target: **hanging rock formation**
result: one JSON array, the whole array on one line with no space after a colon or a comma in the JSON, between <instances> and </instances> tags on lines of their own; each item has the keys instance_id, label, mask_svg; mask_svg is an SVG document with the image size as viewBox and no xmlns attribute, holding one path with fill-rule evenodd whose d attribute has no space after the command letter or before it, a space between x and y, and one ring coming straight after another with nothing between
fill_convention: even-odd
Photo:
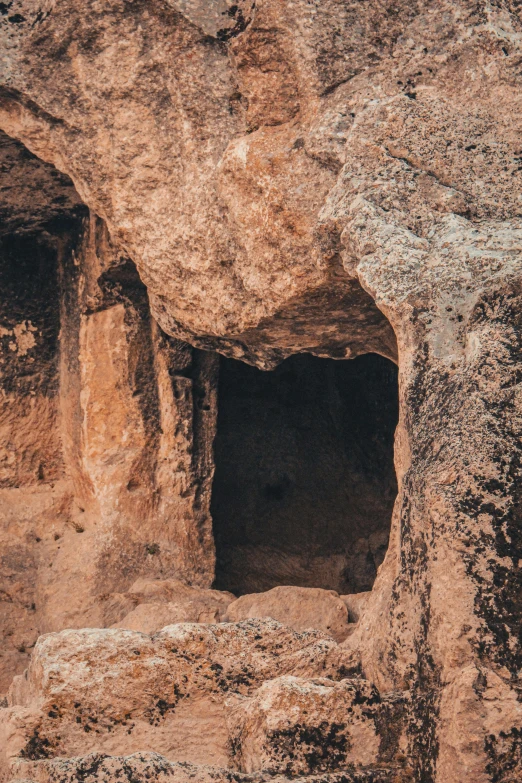
<instances>
[{"instance_id":1,"label":"hanging rock formation","mask_svg":"<svg viewBox=\"0 0 522 783\"><path fill-rule=\"evenodd\" d=\"M2 139L0 343L0 509L2 554L0 675L8 706L0 709L4 780L55 781L232 780L288 779L434 783L513 783L522 777L522 522L520 508L522 477L522 282L521 9L517 0L368 0L147 0L10 0L0 4L0 126ZM296 352L344 360L372 351L398 363L400 414L394 443L398 489L387 553L355 628L342 644L281 629L270 621L169 627L153 637L103 626L119 624L136 580L178 580L204 591L212 586L215 559L210 505L217 406L217 352L269 370ZM209 701L186 718L193 741L169 745L186 711L200 697Z\"/></svg>"}]
</instances>

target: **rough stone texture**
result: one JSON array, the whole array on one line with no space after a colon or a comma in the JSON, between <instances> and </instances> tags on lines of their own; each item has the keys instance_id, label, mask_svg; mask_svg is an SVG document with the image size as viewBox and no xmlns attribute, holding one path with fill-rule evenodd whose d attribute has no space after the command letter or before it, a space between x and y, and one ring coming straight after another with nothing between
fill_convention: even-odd
<instances>
[{"instance_id":1,"label":"rough stone texture","mask_svg":"<svg viewBox=\"0 0 522 783\"><path fill-rule=\"evenodd\" d=\"M417 783L510 783L522 777L520 677L522 658L520 495L522 422L520 418L522 233L521 203L521 17L517 0L389 0L352 3L341 0L258 0L256 6L188 1L11 0L1 5L1 128L70 178L83 202L106 224L116 256L133 260L148 291L154 318L167 335L268 368L292 353L308 352L339 359L373 351L399 362L400 406L395 458L399 489L388 550L365 611L348 644L363 673L380 691L408 691L412 705L406 728L408 767ZM136 502L125 504L122 493L136 486L138 461L151 476L149 424L120 369L135 366L124 357L153 356L150 346L141 355L123 317L127 311L138 335L143 324L136 299L127 307L120 299L82 312L80 386L97 376L98 344L114 383L99 388L107 412L100 430L85 395L86 449L81 475L89 478L85 491L107 516L109 535L101 537L110 585L120 592L139 577L146 562L134 511L148 507L152 495L140 483ZM208 491L186 495L192 510L186 527L212 571ZM28 515L11 523L10 585L35 557ZM25 452L56 455L55 404L40 402L46 433ZM35 337L24 316L4 335L20 355ZM13 472L34 478L39 459L13 457ZM127 435L129 452L103 438L113 432L109 411ZM185 562L167 535L169 563ZM211 459L206 458L202 481L208 488ZM193 561L190 578L205 584ZM133 525L124 525L119 510L127 509ZM130 569L116 556L122 544ZM102 458L109 451L120 473ZM21 419L31 414L20 400ZM48 463L59 472L58 456ZM33 611L31 600L19 612Z\"/></svg>"},{"instance_id":2,"label":"rough stone texture","mask_svg":"<svg viewBox=\"0 0 522 783\"><path fill-rule=\"evenodd\" d=\"M248 10L230 38L209 34L209 22L191 22L207 15L207 3L192 2L189 16L185 2L113 3L107 10L93 1L87 10L70 1L58 11L52 1L44 8L30 0L14 0L2 22L2 43L6 51L2 127L71 177L82 199L108 224L112 240L134 260L149 290L154 315L166 332L269 365L303 347L326 355L351 356L372 348L395 358L397 345L388 323L359 284L342 273L337 239L322 231L317 217L335 180L337 163L321 159L322 127L312 113L305 120L312 147L306 150L298 117L303 103L315 104L321 94L339 80L324 73L334 52L314 52L314 45L330 48L328 28L338 14L335 1L320 11L300 3L287 7L269 1L257 5L250 25ZM327 131L342 138L351 125L350 117L332 115ZM349 18L343 16L338 46L350 28ZM30 67L31 52L38 50L36 68Z\"/></svg>"},{"instance_id":3,"label":"rough stone texture","mask_svg":"<svg viewBox=\"0 0 522 783\"><path fill-rule=\"evenodd\" d=\"M279 586L267 592L242 596L228 606L225 619L232 622L253 618L270 617L297 631L304 631L317 628L341 642L346 638L348 630L348 612L344 603L334 591L329 591L318 588L308 588L285 586Z\"/></svg>"},{"instance_id":4,"label":"rough stone texture","mask_svg":"<svg viewBox=\"0 0 522 783\"><path fill-rule=\"evenodd\" d=\"M142 752L123 757L111 757L104 754L92 754L82 758L55 761L23 762L18 765L22 774L29 773L33 776L32 780L16 778L11 783L75 783L79 780L89 783L112 783L116 780L126 783L149 783L151 779L158 783L240 783L285 783L289 779L280 775L243 774L221 768L170 762L159 754ZM396 771L375 768L355 771L348 768L341 773L335 773L293 778L296 783L386 783L397 783Z\"/></svg>"},{"instance_id":5,"label":"rough stone texture","mask_svg":"<svg viewBox=\"0 0 522 783\"><path fill-rule=\"evenodd\" d=\"M226 712L241 695L249 696L264 682L282 673L305 677L321 676L338 679L347 675L353 659L351 653L320 632L297 633L271 620L254 620L236 624L207 625L183 624L167 627L153 637L136 632L117 629L70 630L40 637L26 673L14 679L9 694L9 707L0 710L0 757L3 776L17 759L35 760L68 756L78 756L97 751L113 754L131 753L137 746L161 753L171 760L226 766L231 763Z\"/></svg>"},{"instance_id":6,"label":"rough stone texture","mask_svg":"<svg viewBox=\"0 0 522 783\"><path fill-rule=\"evenodd\" d=\"M172 577L207 587L212 582L214 553L209 510L216 403L216 359L163 334L150 315L146 291L130 261L114 250L103 223L88 215L69 179L2 134L0 138L0 207L3 219L0 240L0 692L4 695L14 674L22 672L39 634L70 627L109 625L125 616L112 617L108 608L140 575L151 578ZM137 595L125 614L142 601Z\"/></svg>"},{"instance_id":7,"label":"rough stone texture","mask_svg":"<svg viewBox=\"0 0 522 783\"><path fill-rule=\"evenodd\" d=\"M14 234L20 237L29 237L45 232L47 241L61 229L74 227L75 220L86 215L87 210L69 178L31 153L27 148L3 133L0 133L0 175L2 191L0 202L0 238L6 238Z\"/></svg>"},{"instance_id":8,"label":"rough stone texture","mask_svg":"<svg viewBox=\"0 0 522 783\"><path fill-rule=\"evenodd\" d=\"M379 735L380 722L390 718L375 688L363 680L345 679L337 683L327 679L306 680L286 675L266 683L259 688L254 697L240 702L230 717L231 739L236 752L236 761L243 772L265 771L272 774L281 773L292 777L346 768L352 764L365 767L384 761L391 761L401 745L401 721L395 716L395 746L390 759L390 749ZM384 754L380 752L380 744L384 745Z\"/></svg>"}]
</instances>

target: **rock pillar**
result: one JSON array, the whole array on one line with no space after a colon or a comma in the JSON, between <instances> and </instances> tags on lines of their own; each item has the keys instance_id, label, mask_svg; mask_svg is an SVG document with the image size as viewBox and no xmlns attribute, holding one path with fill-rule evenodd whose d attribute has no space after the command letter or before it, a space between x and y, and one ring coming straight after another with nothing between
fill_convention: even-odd
<instances>
[{"instance_id":1,"label":"rock pillar","mask_svg":"<svg viewBox=\"0 0 522 783\"><path fill-rule=\"evenodd\" d=\"M485 783L520 767L522 711L520 703L522 542L520 508L522 421L520 383L522 368L522 309L520 275L522 268L522 223L517 221L474 224L454 215L444 218L425 240L390 222L390 216L362 199L355 200L344 236L361 281L393 324L399 343L401 417L397 435L396 461L400 489L395 510L390 550L353 643L359 650L365 674L382 688L397 687L411 692L410 757L417 781L444 783Z\"/></svg>"}]
</instances>

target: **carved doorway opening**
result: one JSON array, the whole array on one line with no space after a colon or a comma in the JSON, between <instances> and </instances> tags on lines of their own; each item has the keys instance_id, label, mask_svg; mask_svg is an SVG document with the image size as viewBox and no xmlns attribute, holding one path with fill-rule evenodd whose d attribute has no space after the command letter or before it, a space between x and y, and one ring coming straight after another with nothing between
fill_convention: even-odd
<instances>
[{"instance_id":1,"label":"carved doorway opening","mask_svg":"<svg viewBox=\"0 0 522 783\"><path fill-rule=\"evenodd\" d=\"M387 549L393 506L397 491L393 457L395 428L398 420L398 371L396 365L378 354L365 354L353 360L324 359L301 353L286 360L273 371L263 371L232 359L221 358L217 432L214 449L216 466L211 507L217 559L215 587L238 595L264 591L283 584L331 589L343 594L370 591Z\"/></svg>"}]
</instances>

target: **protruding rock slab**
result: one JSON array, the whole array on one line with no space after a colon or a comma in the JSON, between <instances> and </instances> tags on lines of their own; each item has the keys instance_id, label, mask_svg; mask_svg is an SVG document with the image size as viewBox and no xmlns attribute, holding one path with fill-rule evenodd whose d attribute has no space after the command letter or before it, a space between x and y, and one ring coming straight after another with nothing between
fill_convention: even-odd
<instances>
[{"instance_id":1,"label":"protruding rock slab","mask_svg":"<svg viewBox=\"0 0 522 783\"><path fill-rule=\"evenodd\" d=\"M262 771L272 774L284 774L291 777L344 769L351 765L364 766L382 762L384 745L380 733L380 719L388 707L373 685L362 679L347 679L337 682L325 678L305 679L292 676L284 676L265 683L251 699L245 699L231 712L231 741L239 768L248 773ZM400 709L396 714L395 754L399 748L402 718ZM386 761L392 760L386 750Z\"/></svg>"},{"instance_id":2,"label":"protruding rock slab","mask_svg":"<svg viewBox=\"0 0 522 783\"><path fill-rule=\"evenodd\" d=\"M228 607L226 619L235 622L249 618L263 618L270 617L297 631L304 631L310 629L318 629L327 633L338 641L344 640L348 634L348 612L346 606L335 591L320 589L289 586L280 586L266 592L242 596Z\"/></svg>"},{"instance_id":3,"label":"protruding rock slab","mask_svg":"<svg viewBox=\"0 0 522 783\"><path fill-rule=\"evenodd\" d=\"M198 766L186 763L170 762L157 753L139 752L128 756L113 757L96 753L80 758L33 762L24 762L18 765L21 774L31 774L31 781L27 778L17 778L11 783L76 783L80 780L84 783L140 783L210 783L263 783L268 780L272 783L283 783L289 778L259 774L245 775L226 769L209 766ZM374 783L397 783L396 771L381 768L361 770L346 770L342 772L325 775L294 778L294 783Z\"/></svg>"}]
</instances>

